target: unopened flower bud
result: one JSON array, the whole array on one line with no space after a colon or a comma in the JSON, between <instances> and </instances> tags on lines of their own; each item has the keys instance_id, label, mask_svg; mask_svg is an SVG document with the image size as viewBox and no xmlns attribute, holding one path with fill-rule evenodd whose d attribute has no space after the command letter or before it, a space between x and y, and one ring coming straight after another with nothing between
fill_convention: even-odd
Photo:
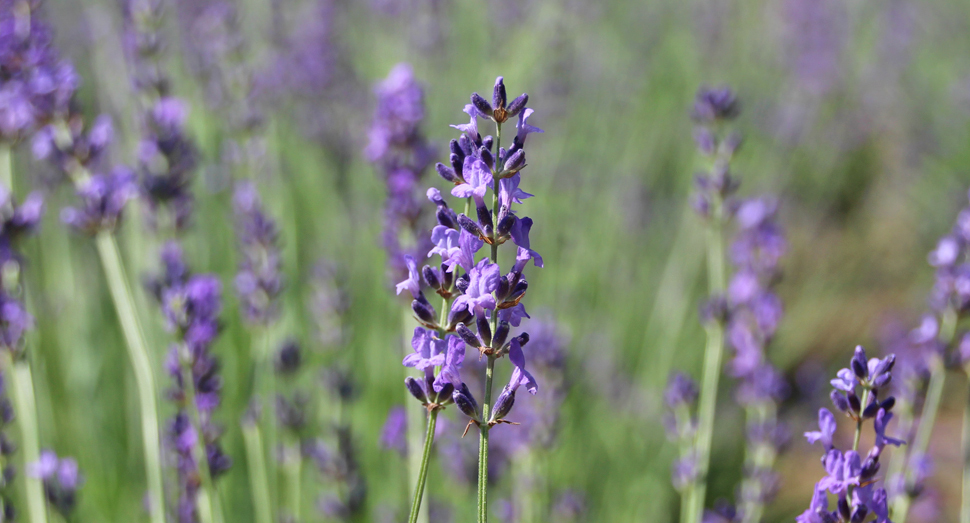
<instances>
[{"instance_id":1,"label":"unopened flower bud","mask_svg":"<svg viewBox=\"0 0 970 523\"><path fill-rule=\"evenodd\" d=\"M422 270L422 276L424 280L428 286L434 289L441 289L441 282L436 273L435 269L427 265L425 265Z\"/></svg>"},{"instance_id":2,"label":"unopened flower bud","mask_svg":"<svg viewBox=\"0 0 970 523\"><path fill-rule=\"evenodd\" d=\"M494 162L494 158L490 150L483 145L479 150L479 154L482 160L490 169L494 167L495 163Z\"/></svg>"},{"instance_id":3,"label":"unopened flower bud","mask_svg":"<svg viewBox=\"0 0 970 523\"><path fill-rule=\"evenodd\" d=\"M497 109L505 109L507 101L506 90L503 77L499 76L496 80L493 90L493 97L492 104Z\"/></svg>"},{"instance_id":4,"label":"unopened flower bud","mask_svg":"<svg viewBox=\"0 0 970 523\"><path fill-rule=\"evenodd\" d=\"M493 144L494 144L494 139L491 135L487 135L489 136L484 137L482 141L483 147L486 149L490 152L491 152Z\"/></svg>"},{"instance_id":5,"label":"unopened flower bud","mask_svg":"<svg viewBox=\"0 0 970 523\"><path fill-rule=\"evenodd\" d=\"M439 162L440 163L436 163L435 168L437 172L442 178L451 183L455 183L457 180L454 169L450 168Z\"/></svg>"},{"instance_id":6,"label":"unopened flower bud","mask_svg":"<svg viewBox=\"0 0 970 523\"><path fill-rule=\"evenodd\" d=\"M508 105L506 109L507 116L510 118L517 116L526 106L529 100L529 96L523 93L511 101Z\"/></svg>"},{"instance_id":7,"label":"unopened flower bud","mask_svg":"<svg viewBox=\"0 0 970 523\"><path fill-rule=\"evenodd\" d=\"M487 101L476 92L471 95L471 102L479 112L481 112L485 117L490 118L493 116L493 109L488 101Z\"/></svg>"},{"instance_id":8,"label":"unopened flower bud","mask_svg":"<svg viewBox=\"0 0 970 523\"><path fill-rule=\"evenodd\" d=\"M857 395L853 392L849 392L847 395L848 402L852 411L858 414L861 410L861 404L860 400Z\"/></svg>"},{"instance_id":9,"label":"unopened flower bud","mask_svg":"<svg viewBox=\"0 0 970 523\"><path fill-rule=\"evenodd\" d=\"M452 395L455 389L452 383L446 382L441 388L441 389L437 394L435 401L436 402L442 405L450 404L453 400Z\"/></svg>"},{"instance_id":10,"label":"unopened flower bud","mask_svg":"<svg viewBox=\"0 0 970 523\"><path fill-rule=\"evenodd\" d=\"M466 344L475 348L479 348L482 346L481 342L474 332L463 323L459 323L456 327L455 331Z\"/></svg>"},{"instance_id":11,"label":"unopened flower bud","mask_svg":"<svg viewBox=\"0 0 970 523\"><path fill-rule=\"evenodd\" d=\"M491 419L492 421L505 418L511 410L514 404L515 398L515 390L503 390L502 392L496 401L494 410Z\"/></svg>"},{"instance_id":12,"label":"unopened flower bud","mask_svg":"<svg viewBox=\"0 0 970 523\"><path fill-rule=\"evenodd\" d=\"M889 412L894 406L896 401L894 397L890 396L880 404L880 408Z\"/></svg>"},{"instance_id":13,"label":"unopened flower bud","mask_svg":"<svg viewBox=\"0 0 970 523\"><path fill-rule=\"evenodd\" d=\"M504 167L504 171L509 172L515 172L521 169L525 164L525 151L521 149L510 156L505 162Z\"/></svg>"},{"instance_id":14,"label":"unopened flower bud","mask_svg":"<svg viewBox=\"0 0 970 523\"><path fill-rule=\"evenodd\" d=\"M405 380L405 385L408 390L417 400L423 404L428 402L428 399L424 390L418 381L414 378L409 376Z\"/></svg>"},{"instance_id":15,"label":"unopened flower bud","mask_svg":"<svg viewBox=\"0 0 970 523\"><path fill-rule=\"evenodd\" d=\"M414 313L419 319L427 323L435 323L435 311L433 306L426 301L417 300L413 300L411 306Z\"/></svg>"},{"instance_id":16,"label":"unopened flower bud","mask_svg":"<svg viewBox=\"0 0 970 523\"><path fill-rule=\"evenodd\" d=\"M488 319L485 315L480 315L476 318L479 336L485 345L491 347L492 345L492 334Z\"/></svg>"},{"instance_id":17,"label":"unopened flower bud","mask_svg":"<svg viewBox=\"0 0 970 523\"><path fill-rule=\"evenodd\" d=\"M460 214L458 217L458 223L460 227L468 232L477 238L480 238L484 236L483 232L481 228L476 222L472 220L464 214Z\"/></svg>"},{"instance_id":18,"label":"unopened flower bud","mask_svg":"<svg viewBox=\"0 0 970 523\"><path fill-rule=\"evenodd\" d=\"M499 349L505 345L510 331L510 325L508 321L500 321L492 338L492 346L497 349Z\"/></svg>"},{"instance_id":19,"label":"unopened flower bud","mask_svg":"<svg viewBox=\"0 0 970 523\"><path fill-rule=\"evenodd\" d=\"M456 388L452 394L452 399L461 412L472 419L479 420L478 408L477 403L466 384L462 383L460 387Z\"/></svg>"},{"instance_id":20,"label":"unopened flower bud","mask_svg":"<svg viewBox=\"0 0 970 523\"><path fill-rule=\"evenodd\" d=\"M844 412L848 412L851 407L848 400L845 395L837 390L833 390L830 394L830 397L834 405L839 411Z\"/></svg>"},{"instance_id":21,"label":"unopened flower bud","mask_svg":"<svg viewBox=\"0 0 970 523\"><path fill-rule=\"evenodd\" d=\"M463 274L463 275L459 277L456 281L455 285L458 290L462 293L466 293L470 284L470 279L467 274Z\"/></svg>"}]
</instances>

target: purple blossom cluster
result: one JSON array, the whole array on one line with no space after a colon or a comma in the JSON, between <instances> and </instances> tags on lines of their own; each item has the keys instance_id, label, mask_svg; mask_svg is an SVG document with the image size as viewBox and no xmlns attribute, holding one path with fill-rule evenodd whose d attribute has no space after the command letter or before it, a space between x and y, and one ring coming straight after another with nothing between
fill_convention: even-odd
<instances>
[{"instance_id":1,"label":"purple blossom cluster","mask_svg":"<svg viewBox=\"0 0 970 523\"><path fill-rule=\"evenodd\" d=\"M45 494L50 505L67 521L71 521L71 515L77 505L77 493L83 482L83 477L80 472L76 460L72 458L61 458L53 451L47 450L42 452L38 461L30 465L30 475L41 480L43 484Z\"/></svg>"},{"instance_id":2,"label":"purple blossom cluster","mask_svg":"<svg viewBox=\"0 0 970 523\"><path fill-rule=\"evenodd\" d=\"M278 316L278 299L283 287L281 271L281 255L279 247L279 232L274 221L265 211L255 184L246 181L237 183L233 198L236 228L241 257L235 283L245 320L251 324L266 325Z\"/></svg>"},{"instance_id":3,"label":"purple blossom cluster","mask_svg":"<svg viewBox=\"0 0 970 523\"><path fill-rule=\"evenodd\" d=\"M12 266L23 266L23 258L18 249L18 244L21 239L36 230L43 214L43 200L38 193L29 194L20 205L15 204L11 193L0 184L0 265L8 269ZM0 284L0 349L6 350L16 359L24 357L25 351L24 345L26 332L34 326L34 320L21 301L22 291L17 271L5 270Z\"/></svg>"},{"instance_id":4,"label":"purple blossom cluster","mask_svg":"<svg viewBox=\"0 0 970 523\"><path fill-rule=\"evenodd\" d=\"M855 422L855 437L851 449L843 451L836 447L835 436L838 428L836 418L828 409L822 408L819 412L819 430L804 433L810 443L821 443L825 451L822 461L826 474L817 484L809 508L797 518L798 523L864 522L869 514L873 514L877 523L890 523L887 491L877 487L880 458L887 445L900 446L905 442L885 434L892 417L892 409L896 401L891 395L880 401L879 392L887 386L892 378L891 372L895 364L895 356L867 359L864 349L858 346L847 368L841 369L832 381L833 390L830 396L837 410ZM873 445L863 459L859 451L860 437L866 420L871 420L875 436ZM829 511L829 494L837 497L836 510Z\"/></svg>"},{"instance_id":5,"label":"purple blossom cluster","mask_svg":"<svg viewBox=\"0 0 970 523\"><path fill-rule=\"evenodd\" d=\"M369 142L364 152L367 159L380 167L388 192L384 220L383 243L396 276L407 268L402 265L404 255L418 257L432 247L422 218L426 215L420 196L420 183L435 155L435 148L429 144L420 127L425 117L424 94L422 86L417 82L409 65L401 63L394 67L386 79L379 83L375 89L377 102L372 123L368 134Z\"/></svg>"},{"instance_id":6,"label":"purple blossom cluster","mask_svg":"<svg viewBox=\"0 0 970 523\"><path fill-rule=\"evenodd\" d=\"M79 79L72 65L59 57L52 45L53 40L51 31L38 15L41 2L37 0L3 0L0 4L0 142L8 144L19 142L51 121L62 117L68 112L68 105L79 84Z\"/></svg>"},{"instance_id":7,"label":"purple blossom cluster","mask_svg":"<svg viewBox=\"0 0 970 523\"><path fill-rule=\"evenodd\" d=\"M475 92L463 111L470 116L470 123L453 126L464 134L450 143L450 167L438 163L436 169L444 179L454 184L451 195L469 200L476 210L476 220L453 211L436 188L427 191L428 199L435 204L438 223L430 235L434 244L427 256L440 255L441 266L425 266L419 271L414 257L405 254L409 277L397 285L398 294L406 289L413 296L412 309L421 326L416 328L411 342L416 352L404 359L404 365L425 371L424 382L410 378L406 384L413 395L431 408L453 400L472 423L493 425L504 422L514 403L516 392L522 386L535 395L538 387L531 373L527 370L523 348L530 338L526 332L510 337L511 329L528 316L521 300L529 286L522 272L530 260L537 268L543 265L542 259L530 246L529 233L533 223L530 218L517 216L511 207L532 196L518 188L525 163L525 141L528 134L542 131L528 124L532 110L526 107L528 96L524 94L508 103L506 99L504 81L500 76L496 81L492 105ZM488 419L482 419L474 396L461 379L460 370L467 344L492 360L507 355L513 366L511 378L500 394ZM478 130L478 119L491 120L499 125L517 116L516 134L509 149L501 147L493 153L496 138L481 135ZM498 246L510 240L518 247L515 262L504 276L495 257ZM455 298L446 314L439 319L434 307L423 294L423 284L435 291L446 302ZM477 253L487 242L492 248L492 256L476 260ZM493 210L486 207L485 196L490 189L493 193ZM436 377L432 371L439 365L441 370Z\"/></svg>"},{"instance_id":8,"label":"purple blossom cluster","mask_svg":"<svg viewBox=\"0 0 970 523\"><path fill-rule=\"evenodd\" d=\"M180 408L167 427L167 441L174 454L174 465L179 478L177 497L174 501L178 522L196 522L196 499L201 487L200 476L216 477L230 469L233 460L224 454L218 440L222 431L212 418L215 410L219 405L223 379L219 375L219 362L210 350L220 330L221 284L214 275L192 275L182 260L181 250L176 243L170 242L163 247L162 258L164 273L155 278L167 326L177 334L177 340L170 350L165 367L174 381L168 395Z\"/></svg>"}]
</instances>

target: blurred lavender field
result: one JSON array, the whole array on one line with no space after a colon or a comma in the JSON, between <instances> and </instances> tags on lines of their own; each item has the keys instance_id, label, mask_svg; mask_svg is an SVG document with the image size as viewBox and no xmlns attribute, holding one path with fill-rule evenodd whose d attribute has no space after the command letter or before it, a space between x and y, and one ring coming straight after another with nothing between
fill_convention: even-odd
<instances>
[{"instance_id":1,"label":"blurred lavender field","mask_svg":"<svg viewBox=\"0 0 970 523\"><path fill-rule=\"evenodd\" d=\"M83 480L70 521L148 521L139 387L105 273L103 245L82 234L87 226L103 231L110 209L89 220L69 183L81 145L113 196L128 204L116 236L159 393L162 445L186 443L175 421L193 418L176 404L188 394L168 346L200 324L211 327L190 372L204 366L211 408L200 407L218 502L227 522L257 521L247 448L254 420L279 415L280 452L268 455L269 482L300 499L270 499L304 521L405 521L412 493L411 469L421 441L407 441L407 424L424 426L423 412L402 385L414 321L394 286L405 277L404 251L427 263L414 241L435 224L435 206L424 198L426 187L451 188L435 173L434 162L448 163L449 147L473 90L487 96L496 77L503 75L512 95L528 92L533 124L546 131L529 137L529 168L522 172L534 247L545 267L529 270L527 358L541 388L536 396L520 392L509 418L522 426L499 426L492 442L490 510L493 521L677 521L682 502L670 479L678 448L664 433L664 390L674 370L700 379L705 342L699 311L708 294L704 224L691 207L695 173L706 168L696 150L691 110L699 86L731 86L741 108L731 127L745 137L732 163L746 197L773 195L788 244L775 288L786 313L766 353L789 387L777 411L793 437L777 458L778 491L761 520L792 521L810 505L814 485L825 473L802 433L817 430L819 407L831 407L829 382L862 344L872 357L899 352L894 386L902 390L903 342L928 308L936 271L927 258L967 204L970 170L970 4L956 1L725 0L641 1L272 0L0 0L7 12L24 3L53 32L52 50L73 64L79 84L69 112L78 124L74 153L58 165L62 137L11 139L14 201L42 193L46 206L36 233L20 241L23 298L36 323L24 342L33 375L40 448L75 458ZM431 522L473 521L478 442L475 428L461 439L467 418L450 406L441 413L425 498ZM954 369L947 376L929 451L935 465L910 513L910 522L957 521L961 497L961 429L967 377ZM745 416L735 397L736 380L725 373L720 383L705 507L734 498L744 472ZM188 289L192 281L223 297L219 317L176 318L165 292ZM19 415L5 431L19 450L3 458L17 469L17 478L0 492L29 522ZM378 130L407 124L410 177L400 178L388 164ZM378 100L396 94L422 100L423 114L395 114ZM166 491L187 481L177 456L167 451L162 462ZM158 261L169 240L179 240L185 266ZM170 178L155 187L144 182L163 156ZM99 150L98 115L111 118L110 147ZM283 398L254 408L253 393L269 386ZM417 92L400 88L403 63L409 64ZM485 365L471 349L464 367L479 372ZM140 181L131 183L113 165L127 165ZM852 441L845 424L835 438ZM10 75L0 68L0 92ZM156 108L171 97L181 104Z\"/></svg>"}]
</instances>

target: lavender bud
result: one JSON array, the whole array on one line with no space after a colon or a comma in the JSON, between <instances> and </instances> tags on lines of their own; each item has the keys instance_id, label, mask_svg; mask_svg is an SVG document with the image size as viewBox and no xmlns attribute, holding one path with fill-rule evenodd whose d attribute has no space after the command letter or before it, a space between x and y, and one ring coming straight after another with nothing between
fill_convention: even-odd
<instances>
[{"instance_id":1,"label":"lavender bud","mask_svg":"<svg viewBox=\"0 0 970 523\"><path fill-rule=\"evenodd\" d=\"M490 152L494 143L494 139L491 135L487 135L489 136L484 137L482 141L483 147L487 149Z\"/></svg>"},{"instance_id":2,"label":"lavender bud","mask_svg":"<svg viewBox=\"0 0 970 523\"><path fill-rule=\"evenodd\" d=\"M492 347L500 348L504 346L509 334L510 330L510 325L508 321L500 321L492 338Z\"/></svg>"},{"instance_id":3,"label":"lavender bud","mask_svg":"<svg viewBox=\"0 0 970 523\"><path fill-rule=\"evenodd\" d=\"M493 109L486 100L482 97L476 92L471 95L471 102L476 108L480 112L486 117L491 118L493 115Z\"/></svg>"},{"instance_id":4,"label":"lavender bud","mask_svg":"<svg viewBox=\"0 0 970 523\"><path fill-rule=\"evenodd\" d=\"M518 339L520 346L525 347L530 340L530 336L527 332L522 332L519 336L515 337Z\"/></svg>"},{"instance_id":5,"label":"lavender bud","mask_svg":"<svg viewBox=\"0 0 970 523\"><path fill-rule=\"evenodd\" d=\"M894 406L896 401L894 397L890 396L885 400L881 403L880 408L889 412Z\"/></svg>"},{"instance_id":6,"label":"lavender bud","mask_svg":"<svg viewBox=\"0 0 970 523\"><path fill-rule=\"evenodd\" d=\"M840 496L837 503L838 511L841 516L842 520L848 520L851 516L851 509L848 502L847 498L844 496Z\"/></svg>"},{"instance_id":7,"label":"lavender bud","mask_svg":"<svg viewBox=\"0 0 970 523\"><path fill-rule=\"evenodd\" d=\"M504 277L499 280L499 284L498 288L495 292L495 296L497 300L505 300L510 290L510 285L508 277Z\"/></svg>"},{"instance_id":8,"label":"lavender bud","mask_svg":"<svg viewBox=\"0 0 970 523\"><path fill-rule=\"evenodd\" d=\"M511 214L507 214L500 219L497 230L497 234L499 238L506 237L510 234L510 229L514 226L515 220L515 216Z\"/></svg>"},{"instance_id":9,"label":"lavender bud","mask_svg":"<svg viewBox=\"0 0 970 523\"><path fill-rule=\"evenodd\" d=\"M877 376L873 382L873 387L881 388L887 385L892 379L892 374L886 373Z\"/></svg>"},{"instance_id":10,"label":"lavender bud","mask_svg":"<svg viewBox=\"0 0 970 523\"><path fill-rule=\"evenodd\" d=\"M851 407L845 395L837 390L833 390L830 394L830 397L834 405L839 411L844 412L848 412Z\"/></svg>"},{"instance_id":11,"label":"lavender bud","mask_svg":"<svg viewBox=\"0 0 970 523\"><path fill-rule=\"evenodd\" d=\"M482 160L490 169L494 167L495 164L493 156L489 149L488 149L483 145L479 150L479 154Z\"/></svg>"},{"instance_id":12,"label":"lavender bud","mask_svg":"<svg viewBox=\"0 0 970 523\"><path fill-rule=\"evenodd\" d=\"M863 465L860 476L864 480L874 477L880 468L880 463L877 458L868 457Z\"/></svg>"},{"instance_id":13,"label":"lavender bud","mask_svg":"<svg viewBox=\"0 0 970 523\"><path fill-rule=\"evenodd\" d=\"M480 337L485 345L491 347L492 345L492 334L488 319L485 315L480 315L476 318L479 337Z\"/></svg>"},{"instance_id":14,"label":"lavender bud","mask_svg":"<svg viewBox=\"0 0 970 523\"><path fill-rule=\"evenodd\" d=\"M870 402L863 412L863 418L866 419L874 418L878 412L880 408L880 404L875 401Z\"/></svg>"},{"instance_id":15,"label":"lavender bud","mask_svg":"<svg viewBox=\"0 0 970 523\"><path fill-rule=\"evenodd\" d=\"M455 286L462 294L466 293L470 284L470 277L466 274L464 274L458 278L455 284Z\"/></svg>"},{"instance_id":16,"label":"lavender bud","mask_svg":"<svg viewBox=\"0 0 970 523\"><path fill-rule=\"evenodd\" d=\"M456 177L459 181L463 180L463 165L464 161L463 157L455 154L450 154L450 161L452 168L456 175Z\"/></svg>"},{"instance_id":17,"label":"lavender bud","mask_svg":"<svg viewBox=\"0 0 970 523\"><path fill-rule=\"evenodd\" d=\"M859 379L864 380L868 378L868 372L864 363L860 363L857 359L853 358L851 361L851 365L853 372Z\"/></svg>"},{"instance_id":18,"label":"lavender bud","mask_svg":"<svg viewBox=\"0 0 970 523\"><path fill-rule=\"evenodd\" d=\"M864 505L859 505L855 510L850 519L850 523L862 523L868 515L868 508Z\"/></svg>"},{"instance_id":19,"label":"lavender bud","mask_svg":"<svg viewBox=\"0 0 970 523\"><path fill-rule=\"evenodd\" d=\"M461 151L461 158L463 163L464 158L472 154L473 152L473 144L466 134L462 134L458 140L458 144Z\"/></svg>"},{"instance_id":20,"label":"lavender bud","mask_svg":"<svg viewBox=\"0 0 970 523\"><path fill-rule=\"evenodd\" d=\"M694 133L694 140L700 152L709 156L714 154L716 150L716 140L712 131L705 127L698 127Z\"/></svg>"},{"instance_id":21,"label":"lavender bud","mask_svg":"<svg viewBox=\"0 0 970 523\"><path fill-rule=\"evenodd\" d=\"M510 302L514 302L518 298L525 294L528 288L528 282L524 278L520 278L518 282L514 288L505 301Z\"/></svg>"},{"instance_id":22,"label":"lavender bud","mask_svg":"<svg viewBox=\"0 0 970 523\"><path fill-rule=\"evenodd\" d=\"M454 213L447 208L442 206L439 206L436 211L436 217L438 224L453 229L457 229L458 227L456 222Z\"/></svg>"},{"instance_id":23,"label":"lavender bud","mask_svg":"<svg viewBox=\"0 0 970 523\"><path fill-rule=\"evenodd\" d=\"M441 289L441 283L436 274L435 269L429 266L425 265L422 270L422 275L424 280L428 286L434 289Z\"/></svg>"},{"instance_id":24,"label":"lavender bud","mask_svg":"<svg viewBox=\"0 0 970 523\"><path fill-rule=\"evenodd\" d=\"M454 169L450 168L439 162L435 166L436 170L441 177L447 181L454 184L457 180Z\"/></svg>"},{"instance_id":25,"label":"lavender bud","mask_svg":"<svg viewBox=\"0 0 970 523\"><path fill-rule=\"evenodd\" d=\"M457 157L463 161L464 153L461 148L457 139L452 139L449 144L449 148L452 155L453 156Z\"/></svg>"},{"instance_id":26,"label":"lavender bud","mask_svg":"<svg viewBox=\"0 0 970 523\"><path fill-rule=\"evenodd\" d=\"M477 420L479 419L477 403L470 391L465 383L462 383L460 387L455 389L452 395L452 399L462 413L471 418Z\"/></svg>"},{"instance_id":27,"label":"lavender bud","mask_svg":"<svg viewBox=\"0 0 970 523\"><path fill-rule=\"evenodd\" d=\"M477 336L463 323L459 323L456 328L456 332L466 344L477 349L482 346L481 342Z\"/></svg>"},{"instance_id":28,"label":"lavender bud","mask_svg":"<svg viewBox=\"0 0 970 523\"><path fill-rule=\"evenodd\" d=\"M491 212L489 210L484 204L480 206L476 206L476 210L479 223L481 223L486 233L486 235L491 236L490 233L494 230Z\"/></svg>"},{"instance_id":29,"label":"lavender bud","mask_svg":"<svg viewBox=\"0 0 970 523\"><path fill-rule=\"evenodd\" d=\"M862 407L860 400L857 395L853 392L849 392L847 395L848 402L852 411L856 413L860 412Z\"/></svg>"},{"instance_id":30,"label":"lavender bud","mask_svg":"<svg viewBox=\"0 0 970 523\"><path fill-rule=\"evenodd\" d=\"M442 386L441 391L438 392L435 401L441 405L445 405L449 404L453 402L452 395L455 389L452 383L448 382Z\"/></svg>"},{"instance_id":31,"label":"lavender bud","mask_svg":"<svg viewBox=\"0 0 970 523\"><path fill-rule=\"evenodd\" d=\"M457 325L468 321L472 319L472 315L466 308L461 310L457 311L452 310L449 315L449 325L451 329L455 329Z\"/></svg>"},{"instance_id":32,"label":"lavender bud","mask_svg":"<svg viewBox=\"0 0 970 523\"><path fill-rule=\"evenodd\" d=\"M511 118L517 116L526 106L528 102L529 96L524 93L512 100L512 102L508 104L506 111L507 113L507 117Z\"/></svg>"},{"instance_id":33,"label":"lavender bud","mask_svg":"<svg viewBox=\"0 0 970 523\"><path fill-rule=\"evenodd\" d=\"M458 217L458 223L460 227L468 232L477 238L480 238L485 236L480 226L475 222L462 213Z\"/></svg>"},{"instance_id":34,"label":"lavender bud","mask_svg":"<svg viewBox=\"0 0 970 523\"><path fill-rule=\"evenodd\" d=\"M495 404L495 409L492 415L492 420L503 419L511 410L514 404L515 398L515 391L503 389L503 390Z\"/></svg>"},{"instance_id":35,"label":"lavender bud","mask_svg":"<svg viewBox=\"0 0 970 523\"><path fill-rule=\"evenodd\" d=\"M410 376L405 379L405 385L408 390L417 400L423 404L428 402L428 399L424 390L417 380Z\"/></svg>"},{"instance_id":36,"label":"lavender bud","mask_svg":"<svg viewBox=\"0 0 970 523\"><path fill-rule=\"evenodd\" d=\"M292 340L289 340L280 347L275 356L274 366L277 373L285 375L290 375L296 372L302 366L302 352L299 344Z\"/></svg>"},{"instance_id":37,"label":"lavender bud","mask_svg":"<svg viewBox=\"0 0 970 523\"><path fill-rule=\"evenodd\" d=\"M435 322L435 311L432 305L426 301L413 300L411 306L414 313L421 321L432 324Z\"/></svg>"},{"instance_id":38,"label":"lavender bud","mask_svg":"<svg viewBox=\"0 0 970 523\"><path fill-rule=\"evenodd\" d=\"M454 273L445 269L447 268L442 264L439 274L441 275L442 282L442 289L446 290L451 288L453 284L454 280Z\"/></svg>"},{"instance_id":39,"label":"lavender bud","mask_svg":"<svg viewBox=\"0 0 970 523\"><path fill-rule=\"evenodd\" d=\"M503 109L506 107L507 99L505 86L503 77L499 76L496 80L493 91L493 106L497 109Z\"/></svg>"},{"instance_id":40,"label":"lavender bud","mask_svg":"<svg viewBox=\"0 0 970 523\"><path fill-rule=\"evenodd\" d=\"M525 164L525 151L521 149L512 154L506 161L504 165L504 171L509 172L516 172L522 168Z\"/></svg>"}]
</instances>

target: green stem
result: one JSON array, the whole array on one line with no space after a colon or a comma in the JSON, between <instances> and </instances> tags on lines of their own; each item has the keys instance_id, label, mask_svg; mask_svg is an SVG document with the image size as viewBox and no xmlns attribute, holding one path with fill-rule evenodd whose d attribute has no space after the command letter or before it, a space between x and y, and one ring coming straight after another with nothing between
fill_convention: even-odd
<instances>
[{"instance_id":1,"label":"green stem","mask_svg":"<svg viewBox=\"0 0 970 523\"><path fill-rule=\"evenodd\" d=\"M25 465L29 466L38 461L40 456L39 445L39 434L36 411L36 406L32 376L29 364L24 358L14 362L12 366L12 384L15 391L16 413L19 419L22 434L23 456ZM28 510L31 523L47 523L46 503L42 484L40 479L26 474L25 479Z\"/></svg>"},{"instance_id":2,"label":"green stem","mask_svg":"<svg viewBox=\"0 0 970 523\"><path fill-rule=\"evenodd\" d=\"M289 512L293 519L291 521L294 523L301 521L302 487L301 481L302 477L302 459L300 448L299 438L292 434L288 439L288 443L285 447L284 455L285 459L285 469L287 480L286 485L289 495L287 499Z\"/></svg>"},{"instance_id":3,"label":"green stem","mask_svg":"<svg viewBox=\"0 0 970 523\"><path fill-rule=\"evenodd\" d=\"M110 232L100 232L96 238L97 248L105 274L114 305L120 321L135 375L139 402L149 500L149 510L152 523L165 523L161 457L156 389L149 351L137 315L127 277L115 238Z\"/></svg>"},{"instance_id":4,"label":"green stem","mask_svg":"<svg viewBox=\"0 0 970 523\"><path fill-rule=\"evenodd\" d=\"M944 363L940 357L934 356L930 362L930 376L925 403L918 424L917 430L908 453L909 458L923 456L927 451L941 401L946 377L946 371ZM892 512L894 520L898 523L905 523L908 516L908 512L912 499L909 493L915 485L915 476L907 470L905 478L905 490L897 496L893 503ZM955 335L957 320L957 313L951 308L947 308L942 315L939 338L946 348L951 345ZM903 469L908 468L904 462Z\"/></svg>"},{"instance_id":5,"label":"green stem","mask_svg":"<svg viewBox=\"0 0 970 523\"><path fill-rule=\"evenodd\" d=\"M870 393L869 389L865 389L861 398L861 409L859 413L858 418L856 421L856 426L852 449L854 451L858 451L862 431L863 421L864 423L863 413L868 405Z\"/></svg>"},{"instance_id":6,"label":"green stem","mask_svg":"<svg viewBox=\"0 0 970 523\"><path fill-rule=\"evenodd\" d=\"M495 357L492 353L487 358L486 379L482 412L482 422L480 426L479 464L478 487L478 523L486 523L488 518L487 495L489 436L489 422L491 414L491 399ZM493 168L493 193L492 210L494 227L498 227L499 204L498 197L500 184L497 175L500 170L498 163L498 152L501 147L501 124L496 122L495 159L496 164ZM491 245L490 254L490 261L498 264L498 241L494 241ZM491 313L491 328L493 335L497 330L498 315L496 307Z\"/></svg>"},{"instance_id":7,"label":"green stem","mask_svg":"<svg viewBox=\"0 0 970 523\"><path fill-rule=\"evenodd\" d=\"M690 492L689 523L700 523L706 494L716 401L724 348L724 337L723 326L720 321L712 320L707 329L707 337L698 414L699 420L696 444L697 454L697 483ZM726 284L724 260L723 231L723 202L715 202L707 234L708 274L711 297L723 294Z\"/></svg>"},{"instance_id":8,"label":"green stem","mask_svg":"<svg viewBox=\"0 0 970 523\"><path fill-rule=\"evenodd\" d=\"M420 409L406 408L407 461L407 496L416 491L421 478L421 457L416 451L422 444L420 427L424 424ZM404 353L408 354L414 351L411 345L412 324L413 320L409 309L403 318ZM428 509L420 510L420 506L417 516L419 523L429 523ZM409 405L413 398L406 388L402 387L405 397L405 405ZM410 376L410 369L405 367L405 377Z\"/></svg>"},{"instance_id":9,"label":"green stem","mask_svg":"<svg viewBox=\"0 0 970 523\"><path fill-rule=\"evenodd\" d=\"M216 519L216 501L217 497L209 467L201 413L198 409L191 357L188 353L189 349L183 343L179 348L181 364L182 383L185 391L184 403L190 420L196 433L195 443L193 453L202 487L198 494L198 513L202 523L218 523L222 518Z\"/></svg>"},{"instance_id":10,"label":"green stem","mask_svg":"<svg viewBox=\"0 0 970 523\"><path fill-rule=\"evenodd\" d=\"M265 459L261 432L256 419L242 421L242 429L249 468L250 487L252 492L256 523L273 523Z\"/></svg>"},{"instance_id":11,"label":"green stem","mask_svg":"<svg viewBox=\"0 0 970 523\"><path fill-rule=\"evenodd\" d=\"M12 174L13 170L12 165L12 157L11 150L9 145L0 145L0 181L8 190L13 191Z\"/></svg>"},{"instance_id":12,"label":"green stem","mask_svg":"<svg viewBox=\"0 0 970 523\"><path fill-rule=\"evenodd\" d=\"M963 461L962 484L962 497L960 517L960 523L970 523L970 383L968 383L968 393L966 397L967 401L965 405L962 433L962 455Z\"/></svg>"},{"instance_id":13,"label":"green stem","mask_svg":"<svg viewBox=\"0 0 970 523\"><path fill-rule=\"evenodd\" d=\"M420 512L427 476L429 462L435 434L436 421L439 410L434 408L429 414L419 472L416 486L412 502L408 523L416 523Z\"/></svg>"}]
</instances>

